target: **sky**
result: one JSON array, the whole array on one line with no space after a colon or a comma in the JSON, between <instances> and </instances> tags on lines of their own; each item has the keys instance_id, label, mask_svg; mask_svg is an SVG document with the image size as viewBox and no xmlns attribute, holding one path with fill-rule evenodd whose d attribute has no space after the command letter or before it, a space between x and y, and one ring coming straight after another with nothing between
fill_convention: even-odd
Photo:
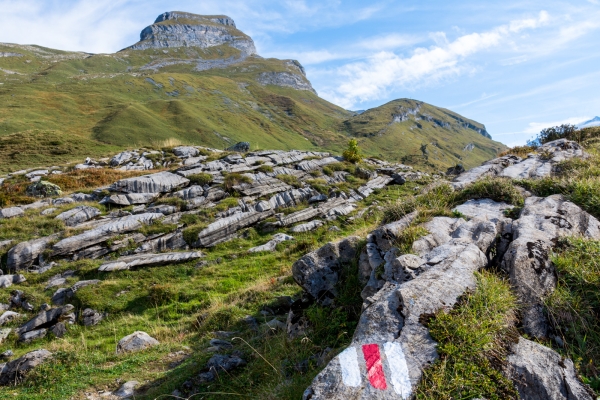
<instances>
[{"instance_id":1,"label":"sky","mask_svg":"<svg viewBox=\"0 0 600 400\"><path fill-rule=\"evenodd\" d=\"M494 139L511 146L523 144L543 128L564 123L577 124L600 114L600 0L562 1L547 0L541 1L402 1L278 0L205 0L201 1L107 0L0 0L3 17L0 42L41 45L62 50L75 50L93 53L112 53L136 42L142 29L152 23L158 15L166 11L186 11L199 14L226 14L234 19L238 28L253 37L260 56L299 60L305 67L309 79L320 96L349 110L369 109L399 98L411 98L449 109L484 124Z\"/></svg>"}]
</instances>

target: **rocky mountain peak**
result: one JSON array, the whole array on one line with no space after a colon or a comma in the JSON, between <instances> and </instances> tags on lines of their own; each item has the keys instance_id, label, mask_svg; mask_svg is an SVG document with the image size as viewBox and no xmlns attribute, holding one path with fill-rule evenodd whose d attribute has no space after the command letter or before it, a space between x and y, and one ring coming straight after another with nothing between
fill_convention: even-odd
<instances>
[{"instance_id":1,"label":"rocky mountain peak","mask_svg":"<svg viewBox=\"0 0 600 400\"><path fill-rule=\"evenodd\" d=\"M212 15L206 16L183 12L174 11L160 14L153 24L143 29L140 35L140 41L124 50L142 50L154 48L164 48L193 47L206 48L223 45L228 45L239 50L243 58L250 55L256 54L256 49L251 38L237 29L233 19L224 15Z\"/></svg>"}]
</instances>

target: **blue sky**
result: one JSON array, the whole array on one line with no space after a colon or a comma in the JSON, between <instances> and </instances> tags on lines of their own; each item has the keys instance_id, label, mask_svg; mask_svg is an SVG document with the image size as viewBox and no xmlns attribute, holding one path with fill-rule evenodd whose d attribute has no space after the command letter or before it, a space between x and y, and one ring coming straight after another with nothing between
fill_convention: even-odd
<instances>
[{"instance_id":1,"label":"blue sky","mask_svg":"<svg viewBox=\"0 0 600 400\"><path fill-rule=\"evenodd\" d=\"M321 96L345 108L354 110L371 108L397 98L408 97L445 107L485 124L493 138L509 145L522 144L542 128L566 122L577 123L600 114L600 0L562 1L514 1L492 2L470 1L320 1L212 0L196 1L112 0L0 0L3 17L2 42L42 45L53 48L94 52L114 52L137 41L140 31L164 11L179 10L202 14L226 14L233 18L239 28L254 38L260 56L297 59L306 67L309 78Z\"/></svg>"}]
</instances>

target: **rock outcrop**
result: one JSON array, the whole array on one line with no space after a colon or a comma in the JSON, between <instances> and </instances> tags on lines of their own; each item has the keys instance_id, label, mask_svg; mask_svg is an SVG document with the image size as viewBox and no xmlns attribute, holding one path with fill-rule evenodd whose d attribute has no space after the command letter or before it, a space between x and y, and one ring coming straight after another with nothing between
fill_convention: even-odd
<instances>
[{"instance_id":1,"label":"rock outcrop","mask_svg":"<svg viewBox=\"0 0 600 400\"><path fill-rule=\"evenodd\" d=\"M53 354L44 349L41 349L30 352L19 358L7 363L0 364L0 384L1 386L19 383L26 375L26 374L39 365L49 360L52 355Z\"/></svg>"},{"instance_id":2,"label":"rock outcrop","mask_svg":"<svg viewBox=\"0 0 600 400\"><path fill-rule=\"evenodd\" d=\"M167 12L158 16L154 23L143 30L140 35L140 41L124 50L143 50L153 48L166 48L191 47L206 48L223 45L228 45L240 51L243 58L257 53L252 39L237 29L233 20L226 16L206 16L182 12Z\"/></svg>"},{"instance_id":3,"label":"rock outcrop","mask_svg":"<svg viewBox=\"0 0 600 400\"><path fill-rule=\"evenodd\" d=\"M116 352L118 353L135 352L143 350L160 344L157 340L153 338L145 332L141 331L137 331L133 333L124 337L118 342Z\"/></svg>"}]
</instances>

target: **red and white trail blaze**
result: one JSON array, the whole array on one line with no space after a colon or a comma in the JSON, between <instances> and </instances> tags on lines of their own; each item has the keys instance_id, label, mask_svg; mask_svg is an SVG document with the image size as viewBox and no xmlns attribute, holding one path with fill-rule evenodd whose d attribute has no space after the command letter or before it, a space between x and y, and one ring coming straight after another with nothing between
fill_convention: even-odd
<instances>
[{"instance_id":1,"label":"red and white trail blaze","mask_svg":"<svg viewBox=\"0 0 600 400\"><path fill-rule=\"evenodd\" d=\"M360 387L363 383L363 375L366 375L366 379L373 388L380 390L388 390L391 385L396 394L402 399L408 399L412 391L412 386L409 377L408 368L402 347L399 343L391 342L387 342L381 346L375 343L358 346L352 346L343 351L338 357L340 363L343 383L350 387ZM384 363L386 363L390 375L386 377ZM359 357L358 347L363 357ZM361 368L362 361L365 368ZM385 359L382 356L382 349Z\"/></svg>"}]
</instances>

